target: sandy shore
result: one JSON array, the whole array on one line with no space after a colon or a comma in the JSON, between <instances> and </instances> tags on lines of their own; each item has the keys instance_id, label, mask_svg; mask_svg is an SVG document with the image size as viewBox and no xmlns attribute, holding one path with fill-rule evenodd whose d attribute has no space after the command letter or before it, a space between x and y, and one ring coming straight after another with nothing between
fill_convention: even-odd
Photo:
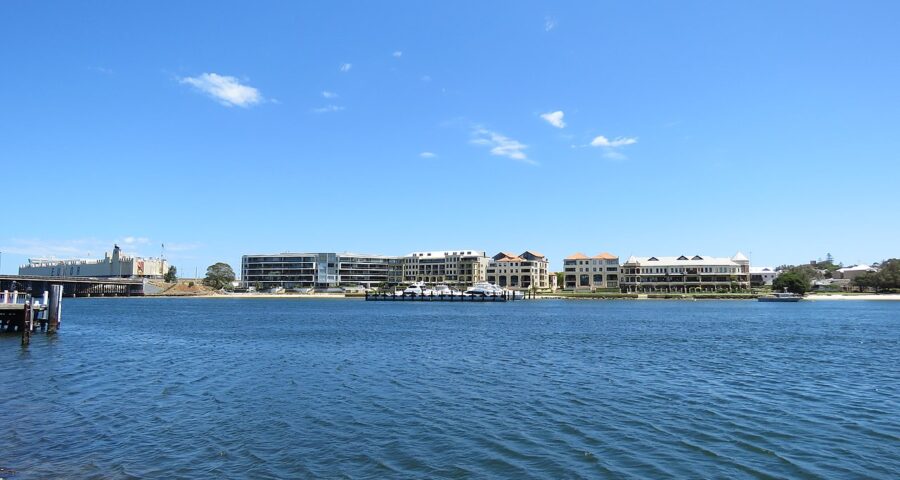
<instances>
[{"instance_id":1,"label":"sandy shore","mask_svg":"<svg viewBox=\"0 0 900 480\"><path fill-rule=\"evenodd\" d=\"M849 295L837 294L827 295L820 294L816 295L809 295L803 298L806 300L820 301L818 300L828 301L862 300L872 301L870 300L883 301L900 301L900 294L883 294L879 295L873 294L867 294Z\"/></svg>"}]
</instances>

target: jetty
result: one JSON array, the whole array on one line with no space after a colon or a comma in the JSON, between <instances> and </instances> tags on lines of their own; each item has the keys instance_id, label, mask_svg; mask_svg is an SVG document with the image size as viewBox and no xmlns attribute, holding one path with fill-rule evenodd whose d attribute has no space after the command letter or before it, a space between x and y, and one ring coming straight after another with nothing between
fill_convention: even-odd
<instances>
[{"instance_id":1,"label":"jetty","mask_svg":"<svg viewBox=\"0 0 900 480\"><path fill-rule=\"evenodd\" d=\"M523 299L525 296L518 296L513 292L507 292L500 294L470 295L464 294L437 294L419 295L399 294L395 292L389 293L376 293L366 292L365 297L365 301L387 301L410 302L503 302Z\"/></svg>"},{"instance_id":2,"label":"jetty","mask_svg":"<svg viewBox=\"0 0 900 480\"><path fill-rule=\"evenodd\" d=\"M0 334L21 334L21 342L23 346L29 345L32 333L39 331L54 334L59 330L61 319L61 310L63 291L62 285L52 285L50 291L45 291L41 298L35 298L29 293L21 293L17 291L3 291L0 297Z\"/></svg>"}]
</instances>

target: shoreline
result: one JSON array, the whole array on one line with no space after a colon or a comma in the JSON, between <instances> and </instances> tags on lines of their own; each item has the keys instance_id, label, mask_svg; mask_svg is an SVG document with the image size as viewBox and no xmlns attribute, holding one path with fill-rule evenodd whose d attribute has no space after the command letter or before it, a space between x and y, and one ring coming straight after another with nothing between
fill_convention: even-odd
<instances>
[{"instance_id":1,"label":"shoreline","mask_svg":"<svg viewBox=\"0 0 900 480\"><path fill-rule=\"evenodd\" d=\"M293 299L302 300L315 299L364 300L364 295L350 295L325 293L303 294L277 294L269 293L225 294L214 293L210 294L184 295L146 295L142 297L89 297L93 298L200 298L223 299ZM704 295L679 297L637 296L611 295L590 295L577 296L549 294L545 295L539 295L532 300L674 300L689 301L712 300L743 300L756 301L756 296L739 297L731 295ZM803 300L816 301L900 301L900 294L813 294L805 296Z\"/></svg>"}]
</instances>

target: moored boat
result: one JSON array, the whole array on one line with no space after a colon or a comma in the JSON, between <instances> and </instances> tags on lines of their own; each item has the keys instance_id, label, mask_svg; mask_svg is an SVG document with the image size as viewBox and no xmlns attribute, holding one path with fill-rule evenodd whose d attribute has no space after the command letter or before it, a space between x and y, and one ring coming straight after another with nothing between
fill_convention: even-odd
<instances>
[{"instance_id":1,"label":"moored boat","mask_svg":"<svg viewBox=\"0 0 900 480\"><path fill-rule=\"evenodd\" d=\"M795 293L785 292L777 292L770 295L761 296L756 299L760 302L797 302L801 300L803 296Z\"/></svg>"}]
</instances>

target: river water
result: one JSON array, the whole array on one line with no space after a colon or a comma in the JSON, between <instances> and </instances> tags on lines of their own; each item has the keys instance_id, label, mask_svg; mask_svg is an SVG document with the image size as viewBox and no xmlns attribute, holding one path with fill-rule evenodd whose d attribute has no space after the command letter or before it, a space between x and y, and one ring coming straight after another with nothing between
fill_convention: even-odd
<instances>
[{"instance_id":1,"label":"river water","mask_svg":"<svg viewBox=\"0 0 900 480\"><path fill-rule=\"evenodd\" d=\"M61 332L55 337L37 334L25 350L15 335L0 336L0 460L1 476L15 479L52 478L900 478L900 302L809 302L782 304L741 301L527 301L495 304L399 303L340 300L136 299L65 299Z\"/></svg>"}]
</instances>

